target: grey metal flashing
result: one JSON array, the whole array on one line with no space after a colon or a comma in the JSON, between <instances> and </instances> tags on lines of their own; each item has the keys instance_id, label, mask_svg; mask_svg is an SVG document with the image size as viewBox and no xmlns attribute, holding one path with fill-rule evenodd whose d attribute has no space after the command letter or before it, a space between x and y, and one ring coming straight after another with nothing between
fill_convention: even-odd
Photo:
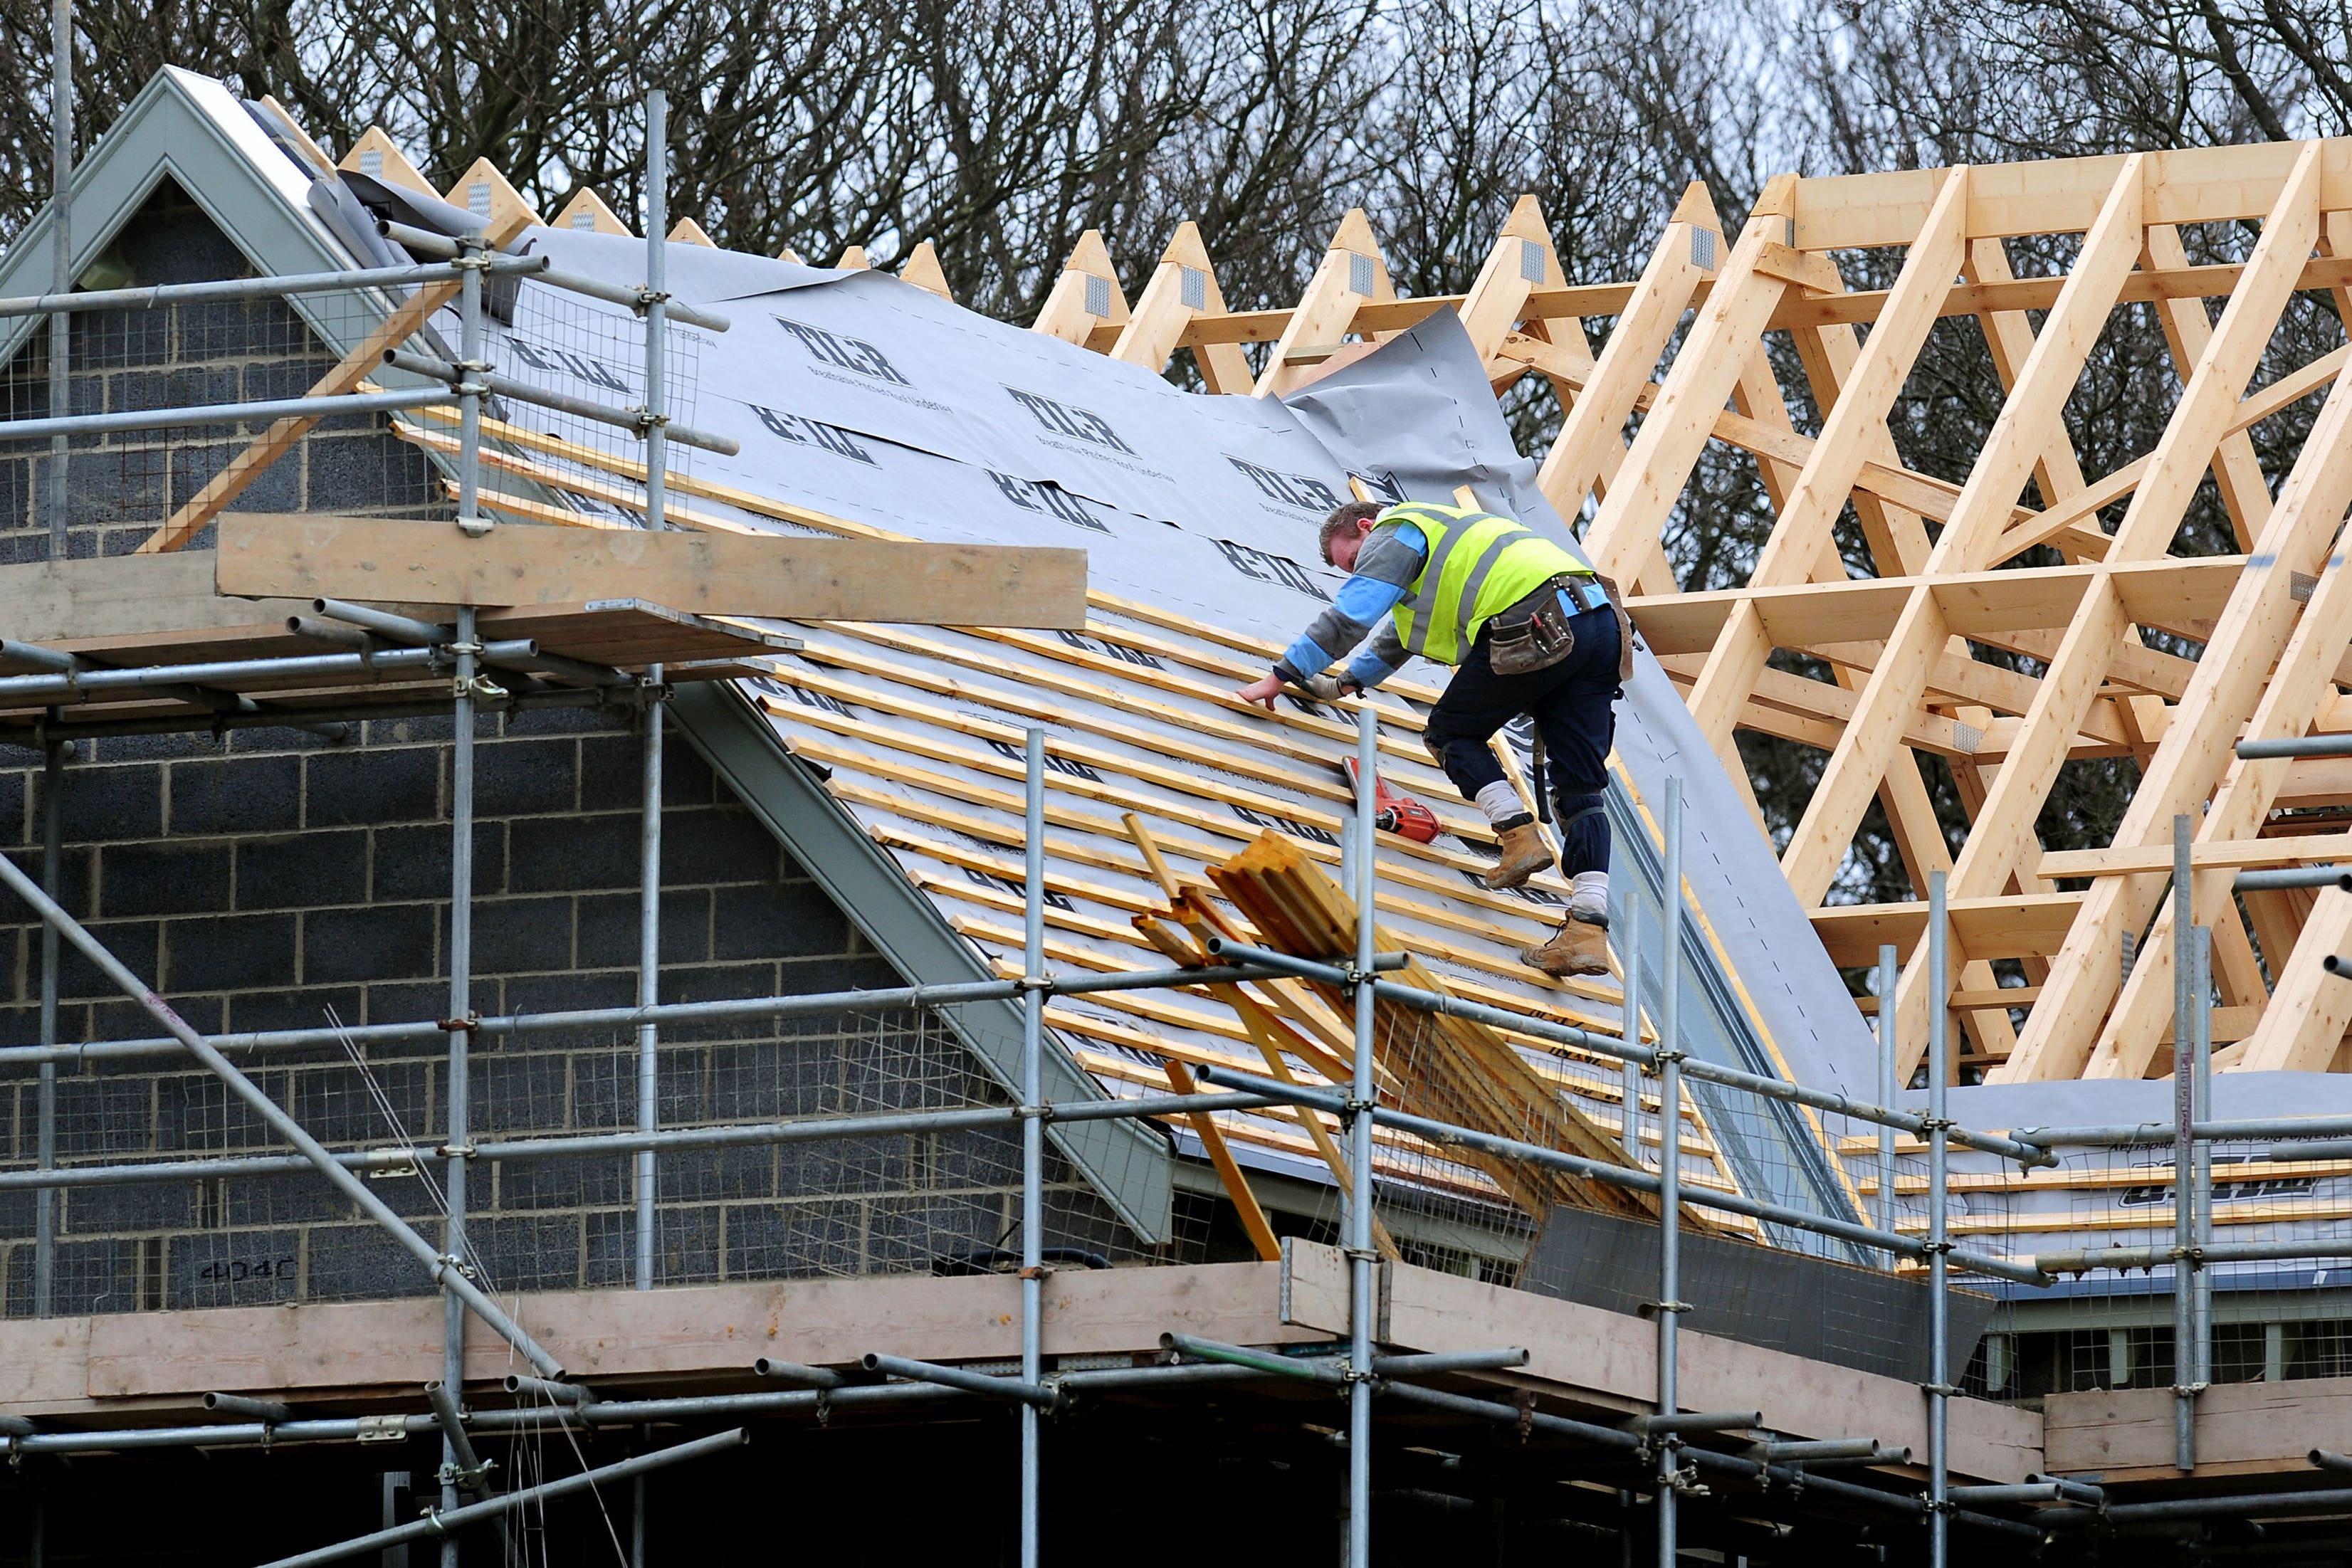
<instances>
[{"instance_id":1,"label":"grey metal flashing","mask_svg":"<svg viewBox=\"0 0 2352 1568\"><path fill-rule=\"evenodd\" d=\"M672 714L688 742L803 864L864 935L911 983L994 979L973 950L879 845L786 748L774 727L732 685L709 684L681 688L672 704ZM1166 1135L1128 1119L1047 1125L1047 1135L1142 1240L1156 1244L1170 1237L1177 1157ZM993 1080L1016 1096L1023 1033L1021 1009L1016 1002L1000 1001L941 1009ZM1049 1036L1043 1092L1049 1102L1108 1099L1104 1090L1057 1040Z\"/></svg>"}]
</instances>

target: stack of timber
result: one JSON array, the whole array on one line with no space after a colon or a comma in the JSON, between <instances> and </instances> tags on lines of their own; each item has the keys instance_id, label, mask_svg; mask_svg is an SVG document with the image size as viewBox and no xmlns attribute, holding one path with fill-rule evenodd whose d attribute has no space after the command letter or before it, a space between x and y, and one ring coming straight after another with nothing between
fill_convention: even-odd
<instances>
[{"instance_id":1,"label":"stack of timber","mask_svg":"<svg viewBox=\"0 0 2352 1568\"><path fill-rule=\"evenodd\" d=\"M1376 1058L1400 1110L1547 1147L1603 1164L1627 1166L1620 1146L1534 1072L1528 1062L1496 1032L1474 1021L1381 1002L1374 1009L1373 1042ZM1219 890L1255 927L1266 946L1304 957L1332 961L1354 953L1357 915L1353 902L1290 840L1270 829L1208 873ZM1467 1155L1539 1227L1557 1204L1635 1216L1654 1216L1655 1202L1623 1186L1472 1151ZM1450 994L1441 979L1416 957L1409 956L1397 982L1440 994ZM1313 986L1344 1017L1352 1006L1338 987ZM1402 946L1376 927L1375 946L1381 952L1402 952ZM1689 1221L1713 1230L1712 1222L1691 1213Z\"/></svg>"}]
</instances>

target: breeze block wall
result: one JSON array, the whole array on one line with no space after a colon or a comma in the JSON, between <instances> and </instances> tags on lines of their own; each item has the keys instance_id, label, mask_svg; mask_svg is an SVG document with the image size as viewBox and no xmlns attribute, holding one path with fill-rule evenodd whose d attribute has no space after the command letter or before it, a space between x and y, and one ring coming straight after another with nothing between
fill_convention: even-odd
<instances>
[{"instance_id":1,"label":"breeze block wall","mask_svg":"<svg viewBox=\"0 0 2352 1568\"><path fill-rule=\"evenodd\" d=\"M89 742L65 770L62 903L200 1030L212 1033L445 1019L448 1012L450 719L373 720L337 745L283 730ZM554 709L478 724L473 1005L481 1016L634 1004L637 983L641 743L629 717ZM980 1132L679 1153L660 1158L656 1278L666 1283L811 1274L965 1270L1017 1241L1018 1132ZM81 1187L59 1195L53 1312L73 1313L411 1294L425 1289L422 1270L320 1176L301 1174ZM671 727L664 779L660 996L672 1002L906 984ZM925 1013L853 1012L665 1029L660 1046L660 1116L665 1126L1009 1102L946 1026ZM468 1222L481 1273L498 1290L626 1285L635 1257L633 1155L473 1165ZM59 1164L288 1152L221 1083L181 1053L66 1065L57 1086ZM438 1034L409 1044L231 1050L232 1058L319 1137L339 1149L437 1146L448 1108L446 1045ZM625 1129L636 1122L635 1030L475 1037L469 1082L475 1140ZM41 944L26 908L0 894L0 1046L36 1041ZM68 949L59 1034L67 1041L157 1038L153 1020ZM1049 1162L1051 1241L1118 1259L1138 1255L1108 1208L1056 1158ZM0 751L0 847L37 874L38 759ZM0 1189L0 1257L9 1315L31 1311L33 1195ZM38 1087L35 1069L0 1065L0 1167L33 1164ZM437 1242L440 1169L369 1178L375 1190Z\"/></svg>"},{"instance_id":2,"label":"breeze block wall","mask_svg":"<svg viewBox=\"0 0 2352 1568\"><path fill-rule=\"evenodd\" d=\"M265 298L80 313L72 318L68 356L69 412L81 414L300 397L341 358L287 301ZM70 556L83 558L132 551L267 427L211 425L72 437L67 518ZM233 501L235 509L260 512L310 510L398 517L453 515L424 452L393 434L388 415L342 415L321 422ZM246 256L177 186L166 179L85 277L84 287L148 287L254 276ZM0 449L0 565L49 557L46 443ZM0 417L28 420L50 415L48 329L43 321L0 371ZM376 315L347 295L304 296L303 308L330 321L350 315L349 336L364 332ZM209 527L194 544L211 545Z\"/></svg>"}]
</instances>

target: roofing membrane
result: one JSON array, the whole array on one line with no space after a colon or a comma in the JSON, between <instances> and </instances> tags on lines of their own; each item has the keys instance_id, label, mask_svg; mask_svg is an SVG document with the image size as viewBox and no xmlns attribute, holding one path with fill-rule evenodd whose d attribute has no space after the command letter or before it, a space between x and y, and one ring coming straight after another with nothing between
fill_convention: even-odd
<instances>
[{"instance_id":1,"label":"roofing membrane","mask_svg":"<svg viewBox=\"0 0 2352 1568\"><path fill-rule=\"evenodd\" d=\"M672 415L742 442L731 459L672 446L672 516L699 527L1087 548L1095 594L1083 632L795 623L805 648L742 689L831 796L836 842L854 821L939 915L932 955L959 939L1001 973L1019 966L1022 729L1048 730L1049 956L1056 967L1160 967L1129 917L1162 901L1121 818L1133 811L1188 876L1273 825L1336 873L1350 800L1336 764L1352 748L1351 716L1295 700L1272 717L1231 702L1339 582L1314 557L1314 525L1355 476L1378 495L1447 500L1457 486L1562 541L1449 310L1282 401L1189 394L1152 371L971 313L896 279L673 244L667 254L673 292L734 319L725 335L671 329ZM1869 1097L1874 1053L1868 1032L1742 803L1660 668L1643 654L1622 706L1612 796L1616 928L1639 937L1650 1017L1659 1009L1660 807L1669 774L1686 792L1683 1041L1695 1056ZM176 179L261 270L286 274L387 260L354 194L219 83L171 69L154 78L75 173L77 260L94 258L163 177ZM1517 895L1476 886L1492 841L1420 749L1417 730L1445 674L1416 664L1378 697L1387 775L1436 809L1451 831L1433 845L1381 842L1381 921L1465 997L1611 1029L1621 1012L1614 981L1550 983L1517 963L1516 950L1553 924L1566 890L1551 876ZM1990 1252L2034 1251L2162 1228L2168 1150L2161 1138L2023 1176L1986 1156L1955 1154L1955 1236ZM1852 1179L1836 1172L1811 1116L1695 1084L1681 1134L1685 1176L1804 1207L1877 1211L1866 1140L1845 1138ZM636 443L520 404L502 406L484 485L509 516L590 526L635 527L644 494ZM1072 1061L1112 1094L1160 1089L1162 1055L1260 1065L1234 1014L1209 997L1159 991L1055 1000L1049 1017ZM626 312L529 284L495 304L492 357L503 373L619 407L643 401L642 329ZM2086 1079L1953 1090L1950 1106L1967 1126L2166 1122L2168 1083ZM2330 1236L2352 1211L2352 1162L2315 1162L2219 1183L2219 1235ZM2219 1073L2220 1115L2312 1115L2352 1111L2352 1074ZM532 226L515 243L618 285L644 277L642 241ZM1615 1063L1518 1041L1604 1129L1620 1125ZM1295 1122L1230 1118L1242 1158L1323 1178L1323 1167ZM1388 1172L1480 1197L1481 1178L1399 1138L1382 1151ZM0 294L39 292L49 266L45 216L0 256ZM2215 1270L2222 1283L2288 1289L2330 1282L2328 1265ZM372 322L299 295L291 303L340 351ZM455 450L438 410L403 430L428 450ZM1925 1225L1908 1151L1896 1206L1906 1228ZM29 316L0 324L0 350L35 329ZM446 310L434 324L445 357L457 321Z\"/></svg>"},{"instance_id":2,"label":"roofing membrane","mask_svg":"<svg viewBox=\"0 0 2352 1568\"><path fill-rule=\"evenodd\" d=\"M1338 763L1352 747L1352 716L1293 696L1271 717L1231 700L1344 580L1317 559L1315 528L1356 480L1377 497L1451 500L1458 488L1574 548L1510 437L1457 318L1444 311L1287 400L1192 394L1152 372L977 315L892 277L672 246L669 287L732 318L723 336L677 329L694 402L677 416L742 444L732 458L695 453L675 504L704 525L1087 548L1095 605L1084 632L847 625L795 626L804 644L753 692L794 754L829 771L828 788L992 966L1017 973L1020 936L1022 729L1048 730L1048 954L1057 965L1102 969L1159 965L1130 917L1165 903L1121 817L1139 815L1179 875L1192 875L1274 827L1337 873L1351 796ZM1698 1055L1832 1088L1866 1083L1873 1045L1819 946L1769 942L1804 918L1664 673L1643 653L1622 710L1612 815L1622 844L1613 898L1646 936L1654 1013L1660 901L1659 803L1668 773L1685 779L1689 895L1684 1010ZM1437 810L1449 832L1431 846L1382 837L1381 918L1465 997L1613 1031L1621 1008L1616 980L1548 981L1516 957L1559 920L1569 890L1555 874L1507 894L1480 887L1493 837L1419 745L1418 731L1447 673L1416 661L1380 697L1386 776ZM1159 1055L1262 1065L1233 1011L1204 994L1139 992L1056 1000L1048 1016L1081 1061L1114 1093L1164 1087ZM1722 1104L1702 1087L1691 1103L1692 1175L1809 1207L1843 1203L1830 1164L1805 1118ZM581 329L532 302L529 282L493 352L506 372L623 405L643 395L639 365L580 354ZM629 525L634 487L576 450L544 442L493 465L492 487L540 496L585 519ZM583 232L533 230L528 240L566 268L625 283L643 275L641 243ZM1604 1127L1619 1121L1616 1064L1522 1043ZM1242 1116L1234 1132L1266 1158L1313 1158L1295 1124ZM504 412L513 427L557 432L519 404Z\"/></svg>"}]
</instances>

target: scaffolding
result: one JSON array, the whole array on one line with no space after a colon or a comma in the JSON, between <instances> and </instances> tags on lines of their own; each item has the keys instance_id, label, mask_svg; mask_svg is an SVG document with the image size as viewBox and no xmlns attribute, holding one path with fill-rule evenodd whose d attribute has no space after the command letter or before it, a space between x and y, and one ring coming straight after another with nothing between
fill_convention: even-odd
<instances>
[{"instance_id":1,"label":"scaffolding","mask_svg":"<svg viewBox=\"0 0 2352 1568\"><path fill-rule=\"evenodd\" d=\"M2042 1128L2006 1135L1960 1128L1947 1113L1948 1009L1929 1009L1926 1113L1895 1107L1895 1010L1881 1011L1879 1103L1688 1059L1680 1043L1683 810L1678 779L1665 790L1664 1006L1652 1046L1630 1008L1616 1035L1517 1014L1380 977L1405 960L1375 952L1376 710L1359 702L1349 892L1358 922L1352 954L1298 955L1228 940L1210 944L1210 966L1096 974L1050 973L1045 951L1045 730L1027 730L1024 973L1009 979L671 1004L659 1002L664 664L633 673L489 641L471 607L439 624L328 601L306 634L355 652L100 671L69 653L11 643L0 653L36 673L0 677L0 697L47 706L39 878L0 857L0 881L42 917L40 1039L0 1058L39 1071L36 1168L0 1174L0 1190L30 1189L36 1199L34 1311L52 1310L56 1194L80 1186L309 1172L334 1186L405 1251L444 1298L442 1375L406 1414L311 1420L268 1398L214 1393L203 1425L90 1432L0 1416L0 1453L24 1457L441 1436L441 1498L425 1520L280 1561L322 1563L432 1538L453 1565L458 1531L501 1524L517 1507L716 1454L745 1440L740 1426L517 1491L496 1491L471 1438L547 1420L546 1409L467 1409L463 1402L466 1319L478 1318L533 1369L508 1382L579 1427L627 1427L1007 1401L1019 1411L1018 1535L1024 1568L1041 1561L1041 1424L1077 1395L1302 1381L1346 1395L1346 1561L1370 1563L1375 1411L1385 1405L1569 1438L1595 1456L1584 1468L1635 1466L1648 1479L1661 1568L1675 1563L1681 1501L1708 1480L1766 1489L1917 1527L1939 1566L1955 1526L2021 1548L2117 1523L2352 1507L2352 1490L2116 1503L2099 1487L2042 1476L2017 1485L1949 1484L1948 1287L1952 1271L2038 1288L2063 1273L2172 1264L2179 1343L2179 1469L2195 1468L2193 1406L2210 1372L2210 1294L2203 1270L2218 1260L2352 1255L2352 1241L2230 1245L2211 1240L2213 1142L2345 1138L2352 1121L2219 1122L2206 1113L2210 1053L2210 937L2188 919L2189 823L2180 819L2176 1026L2197 1053L2178 1082L2172 1247L2013 1256L1956 1246L1947 1227L1952 1147L2032 1167L2054 1165L2061 1148L2147 1141L2151 1128ZM635 1290L655 1288L654 1219L662 1155L981 1127L1019 1130L1020 1354L1016 1369L989 1372L871 1352L853 1372L762 1360L753 1370L781 1389L670 1398L608 1398L581 1383L483 1288L467 1260L466 1186L475 1166L610 1154L635 1161ZM366 681L408 668L447 687L417 707L454 715L449 891L452 925L446 1017L341 1029L205 1036L58 904L65 764L77 731L58 710L119 687L174 706L130 722L147 729L333 723L381 709L327 701L292 712L263 704L240 686ZM1106 1118L1171 1119L1285 1105L1328 1114L1343 1128L1349 1174L1342 1202L1349 1308L1345 1348L1306 1357L1170 1333L1159 1365L1049 1369L1042 1343L1046 1126ZM1381 1128L1445 1149L1475 1150L1647 1196L1660 1216L1654 1409L1612 1427L1430 1385L1525 1364L1523 1348L1395 1354L1377 1343L1374 1138ZM488 704L591 703L643 715L640 937L635 1006L481 1017L470 981L476 714ZM1682 1213L1686 1206L1818 1238L1925 1270L1929 1317L1924 1486L1891 1475L1911 1454L1867 1434L1788 1440L1763 1428L1763 1412L1685 1410L1678 1389ZM663 1124L656 1054L665 1026L860 1009L926 1009L1017 999L1024 1022L1016 1104L716 1124ZM1208 1092L1047 1103L1042 1091L1048 998L1286 978L1336 987L1353 1000L1352 1078L1324 1088L1209 1066L1197 1072ZM1382 1099L1375 1067L1376 1004L1494 1023L1622 1064L1628 1166L1402 1112ZM458 409L457 528L478 535L495 526L478 509L482 398L533 394L494 376L482 353L484 279L509 274L571 287L541 259L498 256L475 234L446 242L448 259L399 269L146 288L110 304L457 284L462 340L454 364L391 357L446 384L431 390L0 423L0 441L51 438L61 487L65 438L139 420L168 426L451 404ZM182 1052L196 1061L294 1150L294 1154L59 1166L56 1136L58 1068L95 1060ZM1674 1130L1687 1079L1874 1129L1876 1218L1821 1214L1683 1182ZM416 1042L440 1039L450 1088L444 1142L436 1148L332 1152L232 1060L230 1053L322 1043ZM476 1040L588 1027L635 1031L635 1128L609 1134L477 1141L467 1099ZM635 431L646 444L646 528L664 527L665 442L715 440L668 423L661 400L665 317L724 330L724 320L667 301L662 283L663 99L649 93L646 282L620 295L645 320L646 403L567 411ZM69 1042L58 1039L57 980L69 945L163 1030L147 1040ZM412 1226L361 1178L427 1155L440 1162L447 1214L437 1239ZM1909 1235L1895 1218L1895 1135L1923 1139L1928 1155L1925 1234ZM1940 873L1930 879L1928 970L1946 974L1947 898ZM91 303L62 280L56 294L0 304L0 313L65 316ZM1636 1109L1646 1095L1661 1108L1656 1169L1646 1168ZM642 1562L646 1511L640 1489L633 1532ZM1867 1482L1820 1472L1875 1466Z\"/></svg>"}]
</instances>

